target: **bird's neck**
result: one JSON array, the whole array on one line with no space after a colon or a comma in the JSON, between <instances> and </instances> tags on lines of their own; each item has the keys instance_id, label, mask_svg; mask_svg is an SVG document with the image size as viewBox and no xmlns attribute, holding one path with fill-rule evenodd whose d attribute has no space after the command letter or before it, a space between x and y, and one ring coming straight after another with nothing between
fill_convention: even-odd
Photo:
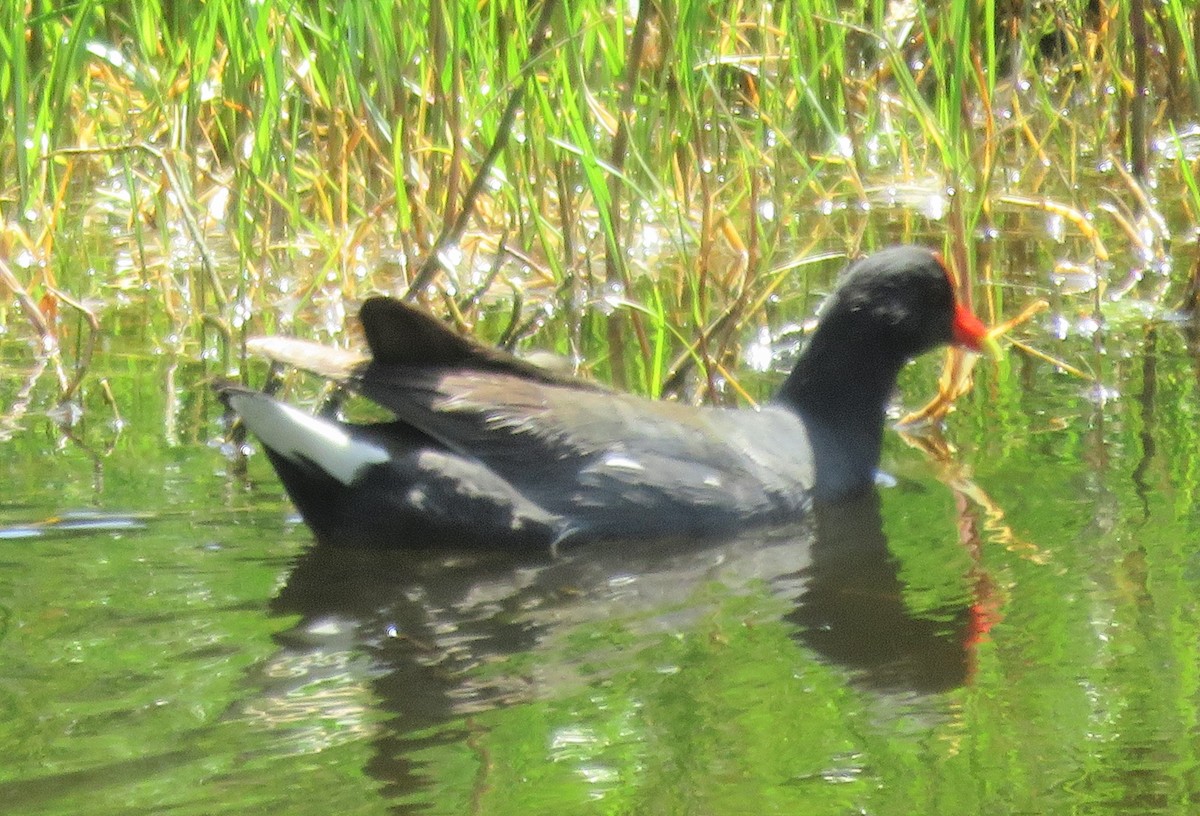
<instances>
[{"instance_id":1,"label":"bird's neck","mask_svg":"<svg viewBox=\"0 0 1200 816\"><path fill-rule=\"evenodd\" d=\"M791 373L775 397L776 402L807 416L817 416L835 423L841 420L882 428L886 406L893 392L903 361L897 361L883 349L858 337L846 336L822 325L810 339Z\"/></svg>"},{"instance_id":2,"label":"bird's neck","mask_svg":"<svg viewBox=\"0 0 1200 816\"><path fill-rule=\"evenodd\" d=\"M774 398L775 404L793 411L803 419L814 450L818 493L835 498L871 484L878 467L887 405L894 389L900 366L875 347L863 343L861 338L839 337L819 329L810 340L792 372Z\"/></svg>"}]
</instances>

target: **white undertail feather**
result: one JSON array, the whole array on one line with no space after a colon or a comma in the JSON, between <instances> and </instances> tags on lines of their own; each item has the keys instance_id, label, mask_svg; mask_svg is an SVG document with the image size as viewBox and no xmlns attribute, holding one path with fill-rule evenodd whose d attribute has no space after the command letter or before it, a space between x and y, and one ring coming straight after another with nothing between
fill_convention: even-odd
<instances>
[{"instance_id":1,"label":"white undertail feather","mask_svg":"<svg viewBox=\"0 0 1200 816\"><path fill-rule=\"evenodd\" d=\"M354 439L336 423L313 416L261 394L235 393L228 397L231 406L254 436L274 452L298 464L303 458L319 467L344 485L352 484L361 470L369 465L386 462L389 458L386 450L373 444Z\"/></svg>"}]
</instances>

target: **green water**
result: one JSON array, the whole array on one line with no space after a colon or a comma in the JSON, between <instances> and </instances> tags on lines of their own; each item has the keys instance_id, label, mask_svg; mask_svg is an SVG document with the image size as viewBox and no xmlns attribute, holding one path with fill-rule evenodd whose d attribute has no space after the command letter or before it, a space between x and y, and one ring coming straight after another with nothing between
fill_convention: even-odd
<instances>
[{"instance_id":1,"label":"green water","mask_svg":"<svg viewBox=\"0 0 1200 816\"><path fill-rule=\"evenodd\" d=\"M551 559L315 551L261 455L242 473L221 448L220 409L209 396L202 366L135 354L116 342L99 350L81 396L82 419L67 431L52 418L54 387L43 379L0 450L0 808L17 814L419 813L1193 814L1200 810L1200 509L1200 393L1195 340L1188 327L1155 318L1115 325L1101 340L1042 341L1050 351L1094 363L1109 398L1053 366L1018 354L979 367L977 385L947 424L957 455L943 466L891 434L883 463L894 484L795 530L696 549L608 548ZM0 406L10 418L33 360L26 340L12 335L0 345ZM904 372L910 408L931 391L936 359ZM120 419L99 390L101 376L110 384Z\"/></svg>"}]
</instances>

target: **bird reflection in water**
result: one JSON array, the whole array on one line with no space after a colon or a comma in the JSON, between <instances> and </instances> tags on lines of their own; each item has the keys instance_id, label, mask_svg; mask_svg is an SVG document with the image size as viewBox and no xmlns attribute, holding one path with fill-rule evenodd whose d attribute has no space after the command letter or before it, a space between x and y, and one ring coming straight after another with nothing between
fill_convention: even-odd
<instances>
[{"instance_id":1,"label":"bird reflection in water","mask_svg":"<svg viewBox=\"0 0 1200 816\"><path fill-rule=\"evenodd\" d=\"M878 694L930 695L969 683L973 645L980 629L976 606L967 598L952 608L915 612L905 601L905 588L883 532L879 493L872 490L854 500L816 507L806 525L699 547L685 542L610 544L579 547L556 558L486 552L415 552L316 546L302 555L272 605L273 611L301 616L296 625L279 636L283 659L294 668L290 691L322 682L322 672L346 672L346 661L330 659L332 653L357 655L361 681L371 688L373 732L373 757L367 770L395 796L421 787L408 755L436 740L466 739L458 730L437 728L465 715L525 701L566 695L589 680L576 665L545 665L566 661L553 645L590 623L620 622L649 645L656 634L688 632L717 600L700 589L715 582L734 593L751 586L766 587L791 610L784 614L804 652L846 671L851 682ZM521 672L475 671L482 665L492 668L515 656L531 656Z\"/></svg>"}]
</instances>

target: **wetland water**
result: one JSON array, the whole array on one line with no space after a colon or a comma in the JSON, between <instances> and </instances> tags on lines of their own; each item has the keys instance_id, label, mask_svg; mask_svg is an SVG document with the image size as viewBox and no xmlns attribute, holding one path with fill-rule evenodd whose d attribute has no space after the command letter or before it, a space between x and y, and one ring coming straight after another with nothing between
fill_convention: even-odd
<instances>
[{"instance_id":1,"label":"wetland water","mask_svg":"<svg viewBox=\"0 0 1200 816\"><path fill-rule=\"evenodd\" d=\"M1099 388L1019 352L977 367L976 386L946 425L957 454L946 464L889 431L879 494L817 516L805 527L697 548L628 546L579 550L557 560L459 554L439 555L314 550L262 455L240 472L221 449L220 413L198 364L146 353L117 331L96 353L75 424L66 430L47 382L35 387L25 415L8 421L0 448L0 799L7 814L227 813L803 813L807 814L1194 813L1200 808L1200 508L1200 392L1194 328L1134 309L1096 336L1074 329L1060 342L1046 317L1026 329L1049 352L1094 363ZM0 345L0 406L15 406L31 364L30 342L14 331ZM905 372L901 384L909 408L931 393L940 360L927 358ZM101 393L99 378L109 382L121 422Z\"/></svg>"}]
</instances>

